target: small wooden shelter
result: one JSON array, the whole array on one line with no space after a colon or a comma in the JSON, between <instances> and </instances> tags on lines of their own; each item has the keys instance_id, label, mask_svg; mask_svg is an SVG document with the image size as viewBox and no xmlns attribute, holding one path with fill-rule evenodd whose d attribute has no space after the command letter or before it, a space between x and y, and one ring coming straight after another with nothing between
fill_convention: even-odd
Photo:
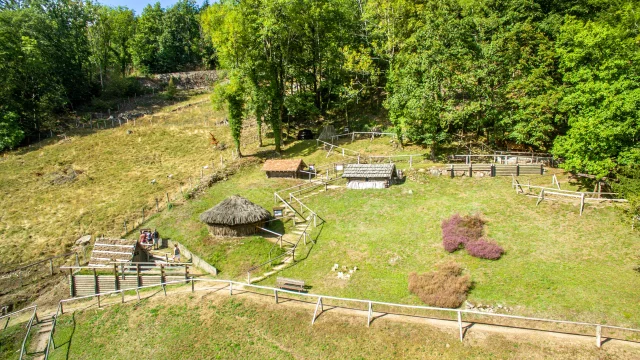
<instances>
[{"instance_id":1,"label":"small wooden shelter","mask_svg":"<svg viewBox=\"0 0 640 360\"><path fill-rule=\"evenodd\" d=\"M398 177L395 164L391 163L384 163L380 164L346 164L344 170L342 177L348 179L347 188L352 189L379 189L386 188L393 184Z\"/></svg>"},{"instance_id":2,"label":"small wooden shelter","mask_svg":"<svg viewBox=\"0 0 640 360\"><path fill-rule=\"evenodd\" d=\"M307 166L302 159L286 159L278 160L270 159L265 162L263 167L263 171L265 171L268 178L297 178L300 176L300 172Z\"/></svg>"},{"instance_id":3,"label":"small wooden shelter","mask_svg":"<svg viewBox=\"0 0 640 360\"><path fill-rule=\"evenodd\" d=\"M94 267L110 267L112 262L122 262L126 263L134 261L148 261L147 253L142 248L136 239L123 239L99 238L95 241L89 264L87 265Z\"/></svg>"},{"instance_id":4,"label":"small wooden shelter","mask_svg":"<svg viewBox=\"0 0 640 360\"><path fill-rule=\"evenodd\" d=\"M234 195L224 200L212 208L206 211L200 215L200 220L208 225L210 234L214 236L233 237L238 237L249 236L255 234L258 226L263 228L266 221L271 219L271 214L265 209L260 206L253 203L247 199L238 195Z\"/></svg>"}]
</instances>

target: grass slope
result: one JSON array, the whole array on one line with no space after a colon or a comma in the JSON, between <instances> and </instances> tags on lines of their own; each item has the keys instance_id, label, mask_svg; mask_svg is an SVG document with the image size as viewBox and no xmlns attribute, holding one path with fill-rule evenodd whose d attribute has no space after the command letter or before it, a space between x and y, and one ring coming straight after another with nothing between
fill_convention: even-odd
<instances>
[{"instance_id":1,"label":"grass slope","mask_svg":"<svg viewBox=\"0 0 640 360\"><path fill-rule=\"evenodd\" d=\"M461 264L471 275L474 285L469 298L476 303L510 306L517 314L617 324L640 327L640 315L635 290L640 284L640 278L634 270L640 248L636 235L621 218L616 207L588 205L582 218L575 203L546 201L536 207L535 200L515 193L510 185L511 178L461 178L435 177L416 172L411 176L417 179L385 190L350 191L339 189L319 194L303 201L328 221L308 257L277 275L305 279L315 293L405 303L419 304L419 299L408 292L408 273L431 271L438 262L453 260ZM215 185L197 200L154 218L150 224L173 236L222 269L224 277L244 279L243 269L268 257L255 252L238 264L239 257L225 258L207 236L206 229L197 219L201 212L231 194L241 194L269 209L273 202L272 192L291 185L292 180L266 180L258 165L244 170L227 181ZM456 212L465 213L481 212L487 220L487 234L505 248L506 254L498 261L476 259L461 251L449 255L441 246L441 221ZM289 156L302 156L306 162L320 164L341 159L316 150L313 142L297 142L287 150ZM361 268L349 281L339 280L331 269L334 263ZM383 138L374 142L362 141L348 145L355 149L388 146ZM521 182L544 185L550 182L549 176L520 177ZM261 283L274 284L274 276ZM429 162L415 165L429 168Z\"/></svg>"},{"instance_id":2,"label":"grass slope","mask_svg":"<svg viewBox=\"0 0 640 360\"><path fill-rule=\"evenodd\" d=\"M485 334L467 337L464 344L457 341L457 331L446 333L429 326L380 320L367 329L362 317L327 312L321 315L315 325L310 326L311 308L273 304L268 298L261 301L224 296L210 296L199 293L148 299L137 305L115 305L104 310L91 310L64 316L60 319L55 338L56 348L51 359L119 359L124 358L167 359L324 359L435 358L448 359L569 358L573 359L602 358L629 358L634 353L612 347L601 349L582 343L538 341L523 339L516 343L498 335Z\"/></svg>"},{"instance_id":3,"label":"grass slope","mask_svg":"<svg viewBox=\"0 0 640 360\"><path fill-rule=\"evenodd\" d=\"M223 152L213 150L209 144L209 131L213 132L219 140L231 144L228 127L214 126L215 119L222 119L223 114L214 112L208 102L175 112L169 111L183 105L206 100L208 95L199 95L183 102L163 108L154 109L154 117L148 115L117 128L96 130L82 130L69 132L69 141L45 141L41 148L27 148L4 154L0 162L0 257L5 265L28 261L64 251L79 236L85 234L103 234L116 236L122 234L124 219L129 222L129 230L133 221L140 220L142 207L146 207L147 213L155 206L154 198L165 200L167 191L173 199L179 196L180 185L189 184L189 177L199 178L202 165L219 164L220 155L230 159L229 149ZM80 173L74 181L60 184L51 183L71 168ZM157 183L152 186L151 179L156 179Z\"/></svg>"}]
</instances>

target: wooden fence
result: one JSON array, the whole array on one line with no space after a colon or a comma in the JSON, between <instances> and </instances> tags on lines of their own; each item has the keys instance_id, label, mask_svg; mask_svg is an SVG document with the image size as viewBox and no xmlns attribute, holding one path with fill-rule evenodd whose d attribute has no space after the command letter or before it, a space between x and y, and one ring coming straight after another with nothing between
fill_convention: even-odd
<instances>
[{"instance_id":1,"label":"wooden fence","mask_svg":"<svg viewBox=\"0 0 640 360\"><path fill-rule=\"evenodd\" d=\"M614 339L638 343L640 339L640 329L594 323L540 318L449 308L391 303L365 299L345 298L319 294L305 293L258 285L241 283L231 280L196 278L191 277L188 281L191 286L191 291L218 291L227 287L230 296L234 296L234 288L242 293L252 292L264 295L268 294L272 295L276 303L286 295L290 299L315 304L315 309L311 318L312 326L324 310L324 306L354 310L359 310L366 315L366 326L369 327L374 319L374 313L380 314L377 317L387 314L393 314L399 316L429 318L456 322L458 327L458 339L463 342L467 329L477 323L502 327L515 327L523 329L552 333L561 333L584 336L594 336L596 347L601 347L604 339ZM108 297L118 293L122 294L122 302L125 302L124 290L108 292L61 300L54 320L64 313L64 305L72 302L97 298L97 306L101 306L100 297ZM161 286L167 297L166 286L171 285L184 284L184 280L180 280L156 285L137 287L138 297L140 289ZM196 282L206 284L221 284L223 287L205 287L197 290L195 286ZM53 343L54 326L51 332L49 342ZM47 351L45 359L49 356ZM603 334L603 330L608 332Z\"/></svg>"},{"instance_id":2,"label":"wooden fence","mask_svg":"<svg viewBox=\"0 0 640 360\"><path fill-rule=\"evenodd\" d=\"M70 293L72 297L83 296L115 291L122 290L135 289L142 286L156 285L164 283L189 279L189 263L161 264L159 266L154 263L112 263L111 274L106 274L104 268L98 269L94 267L63 267L69 270L69 277ZM89 271L92 274L81 274Z\"/></svg>"},{"instance_id":3,"label":"wooden fence","mask_svg":"<svg viewBox=\"0 0 640 360\"><path fill-rule=\"evenodd\" d=\"M85 252L70 252L65 254L51 257L18 267L0 274L0 296L8 293L24 286L40 280L43 278L51 276L59 272L59 267L66 264L75 264L79 266L81 262L85 264L87 259Z\"/></svg>"},{"instance_id":4,"label":"wooden fence","mask_svg":"<svg viewBox=\"0 0 640 360\"><path fill-rule=\"evenodd\" d=\"M580 216L584 212L585 202L598 203L608 202L612 203L624 203L629 202L625 199L617 198L612 197L618 195L617 193L601 192L585 192L560 189L556 178L554 178L558 187L554 188L540 186L536 186L528 184L520 184L518 180L514 177L512 180L512 186L517 192L529 196L537 197L536 207L541 202L551 196L550 200L556 197L574 199L580 199ZM532 190L537 190L541 191L537 195L532 194ZM525 188L528 190L525 192Z\"/></svg>"},{"instance_id":5,"label":"wooden fence","mask_svg":"<svg viewBox=\"0 0 640 360\"><path fill-rule=\"evenodd\" d=\"M464 175L472 177L474 173L482 172L492 177L499 176L505 176L536 175L544 175L544 168L542 164L537 164L523 165L519 164L513 165L485 164L448 164L448 171L451 177Z\"/></svg>"}]
</instances>

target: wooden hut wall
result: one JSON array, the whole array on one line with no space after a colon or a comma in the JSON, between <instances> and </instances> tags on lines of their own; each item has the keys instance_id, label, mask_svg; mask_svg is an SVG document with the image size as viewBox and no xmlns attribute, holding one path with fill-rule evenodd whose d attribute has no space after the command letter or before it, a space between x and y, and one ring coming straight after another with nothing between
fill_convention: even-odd
<instances>
[{"instance_id":1,"label":"wooden hut wall","mask_svg":"<svg viewBox=\"0 0 640 360\"><path fill-rule=\"evenodd\" d=\"M347 189L383 189L389 187L389 179L370 179L366 180L358 179L348 179Z\"/></svg>"},{"instance_id":2,"label":"wooden hut wall","mask_svg":"<svg viewBox=\"0 0 640 360\"><path fill-rule=\"evenodd\" d=\"M267 171L266 173L268 178L297 178L297 172L295 171Z\"/></svg>"},{"instance_id":3,"label":"wooden hut wall","mask_svg":"<svg viewBox=\"0 0 640 360\"><path fill-rule=\"evenodd\" d=\"M218 225L208 225L209 230L210 234L214 236L235 237L242 237L249 236L253 235L257 233L256 226L264 227L265 223L263 222L256 222L258 223L239 225L234 226Z\"/></svg>"}]
</instances>

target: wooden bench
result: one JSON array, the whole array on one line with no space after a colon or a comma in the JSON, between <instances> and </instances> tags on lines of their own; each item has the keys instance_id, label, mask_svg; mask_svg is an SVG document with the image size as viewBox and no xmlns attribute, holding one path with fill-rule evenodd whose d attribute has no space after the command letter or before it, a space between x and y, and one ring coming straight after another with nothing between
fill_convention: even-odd
<instances>
[{"instance_id":1,"label":"wooden bench","mask_svg":"<svg viewBox=\"0 0 640 360\"><path fill-rule=\"evenodd\" d=\"M305 288L305 283L304 281L278 277L276 282L276 286L281 289L297 291L301 292L305 291L304 286Z\"/></svg>"}]
</instances>

